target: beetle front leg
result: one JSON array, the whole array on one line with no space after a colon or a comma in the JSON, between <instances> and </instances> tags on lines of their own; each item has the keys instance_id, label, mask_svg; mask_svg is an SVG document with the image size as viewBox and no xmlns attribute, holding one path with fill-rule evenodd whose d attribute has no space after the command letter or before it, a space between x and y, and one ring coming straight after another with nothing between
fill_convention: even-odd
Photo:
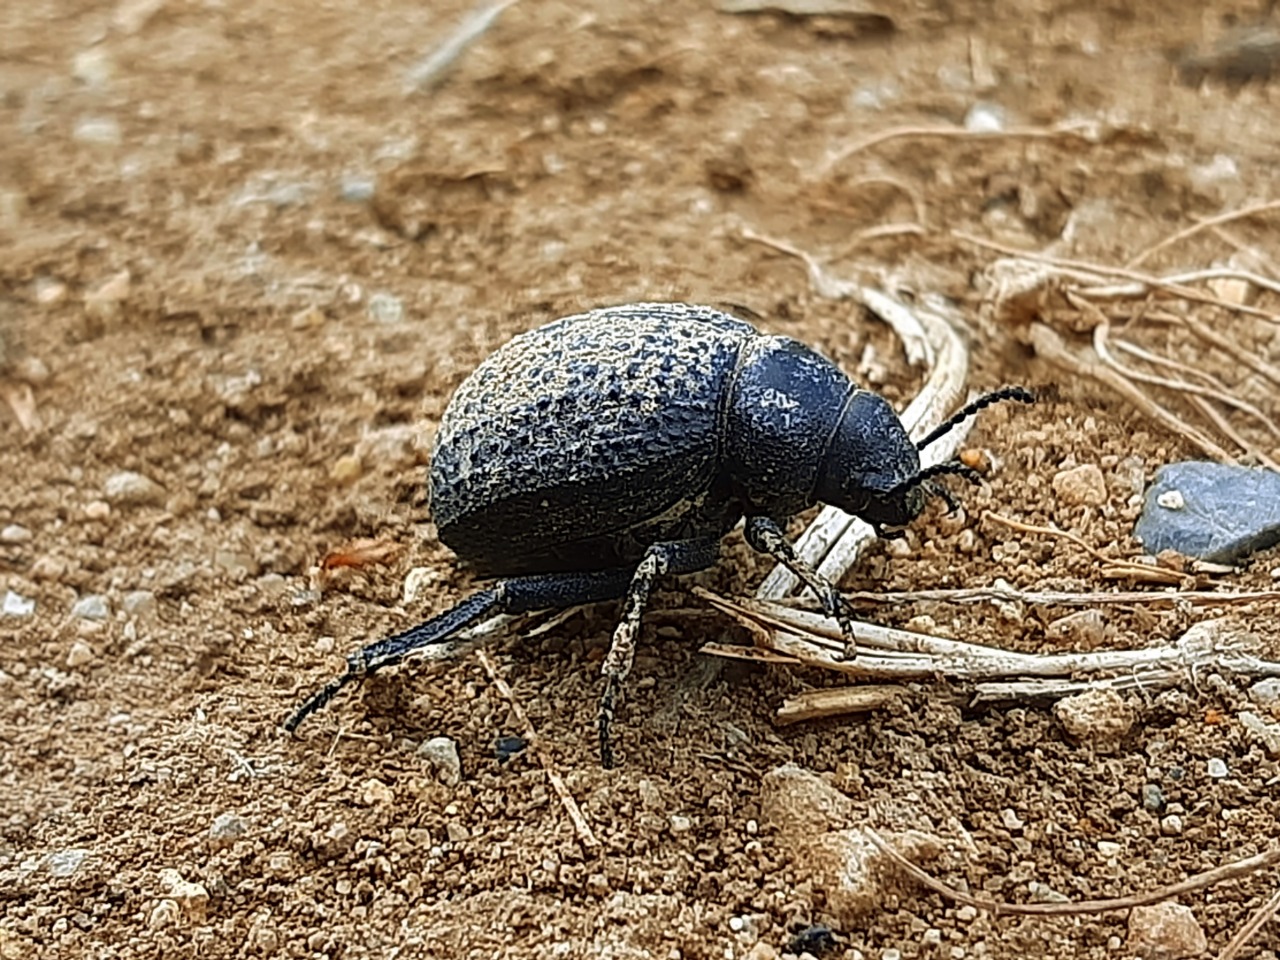
<instances>
[{"instance_id":1,"label":"beetle front leg","mask_svg":"<svg viewBox=\"0 0 1280 960\"><path fill-rule=\"evenodd\" d=\"M846 604L834 584L820 574L796 554L794 547L787 539L783 530L772 518L765 516L754 516L746 519L744 532L747 542L754 549L770 556L787 567L798 579L816 595L825 614L836 620L840 627L846 646L843 656L848 659L856 655L856 640L851 617Z\"/></svg>"}]
</instances>

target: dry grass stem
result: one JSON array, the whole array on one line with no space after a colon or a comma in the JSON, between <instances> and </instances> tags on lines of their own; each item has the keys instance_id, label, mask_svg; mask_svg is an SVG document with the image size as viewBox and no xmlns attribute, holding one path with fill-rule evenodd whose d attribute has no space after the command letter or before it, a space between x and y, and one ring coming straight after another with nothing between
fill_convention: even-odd
<instances>
[{"instance_id":1,"label":"dry grass stem","mask_svg":"<svg viewBox=\"0 0 1280 960\"><path fill-rule=\"evenodd\" d=\"M951 139L974 140L1011 139L1052 139L1071 138L1095 142L1101 132L1096 124L1077 122L1048 127L1023 127L997 131L970 130L962 127L920 126L905 126L887 130L840 148L831 154L815 169L814 179L823 180L830 176L834 169L857 154L892 141L902 139Z\"/></svg>"},{"instance_id":2,"label":"dry grass stem","mask_svg":"<svg viewBox=\"0 0 1280 960\"><path fill-rule=\"evenodd\" d=\"M864 827L863 831L870 841L904 871L930 890L950 900L990 912L993 916L1010 915L1035 916L1076 916L1131 909L1172 899L1232 880L1247 876L1280 863L1280 846L1257 855L1237 860L1195 875L1184 881L1144 893L1115 898L1085 901L1017 904L976 897L954 888L938 880L907 859L872 829Z\"/></svg>"},{"instance_id":3,"label":"dry grass stem","mask_svg":"<svg viewBox=\"0 0 1280 960\"><path fill-rule=\"evenodd\" d=\"M1103 287L1078 289L1079 294L1103 299L1140 296L1154 291L1166 293L1187 300L1219 307L1228 311L1256 317L1274 323L1280 323L1280 314L1243 304L1230 301L1176 281L1128 269L1112 267L1095 263L1051 256L1006 245L957 230L952 230L951 235L962 242L1018 259L1047 265L1066 276L1079 280L1092 276L1097 283L1106 278L1116 278L1130 281L1138 286L1115 289Z\"/></svg>"},{"instance_id":4,"label":"dry grass stem","mask_svg":"<svg viewBox=\"0 0 1280 960\"><path fill-rule=\"evenodd\" d=\"M1144 250L1127 262L1126 267L1134 268L1157 253L1190 238L1203 231L1273 211L1280 211L1280 199L1256 204L1208 218L1175 233L1156 244Z\"/></svg>"},{"instance_id":5,"label":"dry grass stem","mask_svg":"<svg viewBox=\"0 0 1280 960\"><path fill-rule=\"evenodd\" d=\"M1185 578L1185 574L1176 571L1141 563L1108 557L1075 534L1055 528L1035 525L1013 520L991 511L983 511L980 518L993 521L1020 532L1046 535L1068 540L1085 550L1104 565L1100 572L1102 576L1114 579L1128 577L1136 577L1148 582L1160 582L1179 586Z\"/></svg>"},{"instance_id":6,"label":"dry grass stem","mask_svg":"<svg viewBox=\"0 0 1280 960\"><path fill-rule=\"evenodd\" d=\"M1249 941L1265 924L1275 916L1280 907L1280 890L1277 890L1248 920L1232 938L1218 955L1218 960L1234 960Z\"/></svg>"},{"instance_id":7,"label":"dry grass stem","mask_svg":"<svg viewBox=\"0 0 1280 960\"><path fill-rule=\"evenodd\" d=\"M561 801L581 841L589 848L599 847L599 843L574 798L567 788L526 713L510 687L498 673L491 659L484 650L479 650L477 654L481 664L499 692L508 702L521 728L523 736L537 756L547 775L549 782Z\"/></svg>"},{"instance_id":8,"label":"dry grass stem","mask_svg":"<svg viewBox=\"0 0 1280 960\"><path fill-rule=\"evenodd\" d=\"M844 591L841 596L853 603L894 605L913 602L937 602L967 604L986 602L1023 603L1027 605L1081 607L1117 605L1144 606L1227 606L1245 604L1280 602L1280 590L1229 593L1220 591L1189 591L1090 593L1078 593L1047 591L1025 591L1014 588L993 587L892 591L880 593L867 591ZM778 601L795 603L800 601Z\"/></svg>"},{"instance_id":9,"label":"dry grass stem","mask_svg":"<svg viewBox=\"0 0 1280 960\"><path fill-rule=\"evenodd\" d=\"M1244 676L1280 676L1280 663L1263 660L1251 652L1255 639L1238 631L1190 631L1174 644L1135 649L1040 654L1012 651L862 622L853 624L858 654L847 660L839 624L821 613L791 607L775 601L725 597L698 587L693 592L746 628L754 639L755 647L715 643L704 645L702 653L757 662L779 663L778 657L860 678L894 681L943 678L975 683L975 702L1058 697L1095 687L1158 689L1191 684L1195 676L1207 669Z\"/></svg>"}]
</instances>

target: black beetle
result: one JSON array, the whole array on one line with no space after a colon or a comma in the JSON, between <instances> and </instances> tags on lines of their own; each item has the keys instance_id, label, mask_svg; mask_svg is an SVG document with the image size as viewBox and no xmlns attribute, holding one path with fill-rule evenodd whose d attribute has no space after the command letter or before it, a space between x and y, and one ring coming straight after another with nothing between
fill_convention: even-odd
<instances>
[{"instance_id":1,"label":"black beetle","mask_svg":"<svg viewBox=\"0 0 1280 960\"><path fill-rule=\"evenodd\" d=\"M931 494L955 504L935 479L952 473L978 483L978 474L956 460L921 469L919 451L988 404L1011 399L1032 403L1030 392L1014 386L981 396L915 445L885 398L857 387L836 365L793 338L760 334L750 323L716 309L678 303L641 303L572 315L516 337L485 360L457 390L441 419L430 468L431 507L440 540L479 575L498 581L429 621L349 654L347 671L303 703L284 725L290 732L347 684L494 616L626 598L606 661L598 724L602 763L614 766L609 730L620 686L632 665L640 617L656 576L700 571L716 562L721 538L745 517L746 541L791 569L852 638L850 622L836 588L799 559L782 531L789 518L818 502L834 505L869 522L881 536L892 536L921 514Z\"/></svg>"}]
</instances>

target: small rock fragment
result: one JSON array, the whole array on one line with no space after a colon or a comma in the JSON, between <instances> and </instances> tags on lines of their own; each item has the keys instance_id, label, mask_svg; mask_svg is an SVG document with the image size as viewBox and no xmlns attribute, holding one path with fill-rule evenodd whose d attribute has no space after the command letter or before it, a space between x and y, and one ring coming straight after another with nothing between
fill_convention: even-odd
<instances>
[{"instance_id":1,"label":"small rock fragment","mask_svg":"<svg viewBox=\"0 0 1280 960\"><path fill-rule=\"evenodd\" d=\"M81 640L76 640L70 648L66 661L68 668L75 669L86 665L96 660L96 653L90 645Z\"/></svg>"},{"instance_id":2,"label":"small rock fragment","mask_svg":"<svg viewBox=\"0 0 1280 960\"><path fill-rule=\"evenodd\" d=\"M392 802L394 795L392 789L384 782L376 778L370 778L364 783L361 795L361 800L365 806L371 806Z\"/></svg>"},{"instance_id":3,"label":"small rock fragment","mask_svg":"<svg viewBox=\"0 0 1280 960\"><path fill-rule=\"evenodd\" d=\"M113 117L83 117L76 121L72 133L73 140L83 143L106 145L115 145L120 143L122 134L119 123Z\"/></svg>"},{"instance_id":4,"label":"small rock fragment","mask_svg":"<svg viewBox=\"0 0 1280 960\"><path fill-rule=\"evenodd\" d=\"M693 825L692 820L685 815L674 814L669 817L670 832L677 835L687 833L692 829Z\"/></svg>"},{"instance_id":5,"label":"small rock fragment","mask_svg":"<svg viewBox=\"0 0 1280 960\"><path fill-rule=\"evenodd\" d=\"M156 614L158 607L158 601L155 593L148 590L136 590L126 593L122 598L121 607L128 616L140 620L150 619Z\"/></svg>"},{"instance_id":6,"label":"small rock fragment","mask_svg":"<svg viewBox=\"0 0 1280 960\"><path fill-rule=\"evenodd\" d=\"M178 905L174 900L166 898L158 901L152 909L148 917L148 926L154 930L161 930L175 926L181 921L181 911Z\"/></svg>"},{"instance_id":7,"label":"small rock fragment","mask_svg":"<svg viewBox=\"0 0 1280 960\"><path fill-rule=\"evenodd\" d=\"M85 518L91 521L99 521L107 519L111 514L111 507L105 500L95 500L86 504L84 513Z\"/></svg>"},{"instance_id":8,"label":"small rock fragment","mask_svg":"<svg viewBox=\"0 0 1280 960\"><path fill-rule=\"evenodd\" d=\"M1166 901L1156 904L1134 907L1129 915L1127 945L1141 960L1178 960L1203 953L1207 948L1207 939L1190 907L1174 902Z\"/></svg>"},{"instance_id":9,"label":"small rock fragment","mask_svg":"<svg viewBox=\"0 0 1280 960\"><path fill-rule=\"evenodd\" d=\"M104 495L107 501L114 505L153 505L163 503L166 495L163 487L145 475L131 471L122 471L109 476L104 485Z\"/></svg>"},{"instance_id":10,"label":"small rock fragment","mask_svg":"<svg viewBox=\"0 0 1280 960\"><path fill-rule=\"evenodd\" d=\"M400 298L385 292L376 292L370 296L366 309L369 317L377 323L391 325L398 324L403 321L405 312L403 303Z\"/></svg>"},{"instance_id":11,"label":"small rock fragment","mask_svg":"<svg viewBox=\"0 0 1280 960\"><path fill-rule=\"evenodd\" d=\"M36 604L34 599L27 598L9 589L5 594L2 607L0 607L0 612L6 617L28 617L34 613Z\"/></svg>"},{"instance_id":12,"label":"small rock fragment","mask_svg":"<svg viewBox=\"0 0 1280 960\"><path fill-rule=\"evenodd\" d=\"M1212 758L1207 761L1206 767L1208 776L1213 779L1224 779L1228 774L1228 768L1226 763L1220 758Z\"/></svg>"},{"instance_id":13,"label":"small rock fragment","mask_svg":"<svg viewBox=\"0 0 1280 960\"><path fill-rule=\"evenodd\" d=\"M1239 715L1239 719L1251 738L1260 743L1268 755L1273 758L1280 756L1280 725L1268 722L1258 715L1248 711L1242 711Z\"/></svg>"},{"instance_id":14,"label":"small rock fragment","mask_svg":"<svg viewBox=\"0 0 1280 960\"><path fill-rule=\"evenodd\" d=\"M0 543L15 545L30 542L33 537L32 532L27 528L18 524L9 524L0 530Z\"/></svg>"},{"instance_id":15,"label":"small rock fragment","mask_svg":"<svg viewBox=\"0 0 1280 960\"><path fill-rule=\"evenodd\" d=\"M745 960L778 960L779 955L776 949L771 945L765 941L761 940L756 943L747 954Z\"/></svg>"},{"instance_id":16,"label":"small rock fragment","mask_svg":"<svg viewBox=\"0 0 1280 960\"><path fill-rule=\"evenodd\" d=\"M73 618L97 621L104 621L110 616L110 609L106 597L102 595L90 594L78 599L72 607L71 614Z\"/></svg>"},{"instance_id":17,"label":"small rock fragment","mask_svg":"<svg viewBox=\"0 0 1280 960\"><path fill-rule=\"evenodd\" d=\"M330 480L340 485L349 485L359 479L363 472L363 465L359 457L354 455L343 455L336 459L330 469Z\"/></svg>"},{"instance_id":18,"label":"small rock fragment","mask_svg":"<svg viewBox=\"0 0 1280 960\"><path fill-rule=\"evenodd\" d=\"M1105 637L1105 618L1099 609L1088 609L1069 614L1050 623L1046 629L1046 638L1056 642L1065 642L1091 649L1101 644Z\"/></svg>"},{"instance_id":19,"label":"small rock fragment","mask_svg":"<svg viewBox=\"0 0 1280 960\"><path fill-rule=\"evenodd\" d=\"M1135 721L1133 710L1121 694L1111 689L1099 688L1064 698L1055 705L1055 715L1069 734L1081 740L1102 741L1113 741L1123 738L1131 729Z\"/></svg>"},{"instance_id":20,"label":"small rock fragment","mask_svg":"<svg viewBox=\"0 0 1280 960\"><path fill-rule=\"evenodd\" d=\"M168 898L177 904L183 913L190 919L196 922L202 922L206 914L209 897L208 891L202 884L185 880L179 871L170 868L160 870L160 886L168 894Z\"/></svg>"},{"instance_id":21,"label":"small rock fragment","mask_svg":"<svg viewBox=\"0 0 1280 960\"><path fill-rule=\"evenodd\" d=\"M806 876L826 897L826 909L842 928L851 928L884 904L888 885L900 880L901 874L859 828L833 829L851 822L853 803L816 775L790 763L767 772L762 782L761 810L777 829L782 848L788 850L794 862L803 865ZM921 863L937 858L944 846L938 838L913 830L884 837L912 862Z\"/></svg>"},{"instance_id":22,"label":"small rock fragment","mask_svg":"<svg viewBox=\"0 0 1280 960\"><path fill-rule=\"evenodd\" d=\"M1063 502L1072 505L1083 505L1100 506L1107 502L1107 491L1104 477L1099 467L1094 464L1082 464L1060 471L1053 477L1052 484L1054 491Z\"/></svg>"},{"instance_id":23,"label":"small rock fragment","mask_svg":"<svg viewBox=\"0 0 1280 960\"><path fill-rule=\"evenodd\" d=\"M461 763L456 743L448 737L436 737L422 743L416 751L417 755L424 758L435 768L437 775L446 785L455 786L459 784L462 778Z\"/></svg>"},{"instance_id":24,"label":"small rock fragment","mask_svg":"<svg viewBox=\"0 0 1280 960\"><path fill-rule=\"evenodd\" d=\"M91 856L92 851L82 848L71 848L49 854L44 861L45 867L52 876L64 879L73 876Z\"/></svg>"},{"instance_id":25,"label":"small rock fragment","mask_svg":"<svg viewBox=\"0 0 1280 960\"><path fill-rule=\"evenodd\" d=\"M210 845L216 849L220 849L234 844L236 840L245 837L249 831L249 826L246 820L235 813L227 812L217 816L212 823L208 834Z\"/></svg>"},{"instance_id":26,"label":"small rock fragment","mask_svg":"<svg viewBox=\"0 0 1280 960\"><path fill-rule=\"evenodd\" d=\"M462 824L456 821L450 821L446 826L446 834L450 842L455 843L463 842L469 839L470 835L468 829Z\"/></svg>"},{"instance_id":27,"label":"small rock fragment","mask_svg":"<svg viewBox=\"0 0 1280 960\"><path fill-rule=\"evenodd\" d=\"M1143 512L1133 532L1151 554L1167 550L1216 563L1233 563L1280 542L1280 475L1272 471L1225 464L1192 461L1170 464L1159 469L1145 499ZM1183 501L1177 510L1163 505L1175 490Z\"/></svg>"},{"instance_id":28,"label":"small rock fragment","mask_svg":"<svg viewBox=\"0 0 1280 960\"><path fill-rule=\"evenodd\" d=\"M1180 816L1176 814L1170 814L1162 818L1160 825L1162 834L1166 836L1176 836L1181 835L1183 828L1183 824Z\"/></svg>"}]
</instances>

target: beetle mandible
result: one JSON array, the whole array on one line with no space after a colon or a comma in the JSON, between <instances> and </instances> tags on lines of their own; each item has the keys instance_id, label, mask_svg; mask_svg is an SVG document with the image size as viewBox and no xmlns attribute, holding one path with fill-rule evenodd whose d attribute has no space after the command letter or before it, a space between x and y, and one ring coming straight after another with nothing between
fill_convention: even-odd
<instances>
[{"instance_id":1,"label":"beetle mandible","mask_svg":"<svg viewBox=\"0 0 1280 960\"><path fill-rule=\"evenodd\" d=\"M403 633L370 644L347 656L347 670L302 704L284 725L290 732L347 684L453 636L498 613L521 613L623 598L623 611L604 662L598 729L602 763L614 767L610 726L622 684L632 665L642 612L656 577L702 570L716 563L721 539L742 519L747 543L785 565L816 594L825 613L837 619L852 645L852 622L835 587L799 557L783 533L788 519L817 503L833 505L870 523L880 536L894 536L921 514L931 495L956 505L938 478L952 474L979 483L977 472L955 460L921 469L919 451L984 407L1003 400L1034 401L1026 389L1010 386L978 398L915 444L885 398L856 386L836 365L793 338L763 334L748 322L716 309L680 303L639 303L569 316L517 336L486 359L458 388L439 423L429 474L431 509L440 540L480 576L497 581L445 612Z\"/></svg>"}]
</instances>

